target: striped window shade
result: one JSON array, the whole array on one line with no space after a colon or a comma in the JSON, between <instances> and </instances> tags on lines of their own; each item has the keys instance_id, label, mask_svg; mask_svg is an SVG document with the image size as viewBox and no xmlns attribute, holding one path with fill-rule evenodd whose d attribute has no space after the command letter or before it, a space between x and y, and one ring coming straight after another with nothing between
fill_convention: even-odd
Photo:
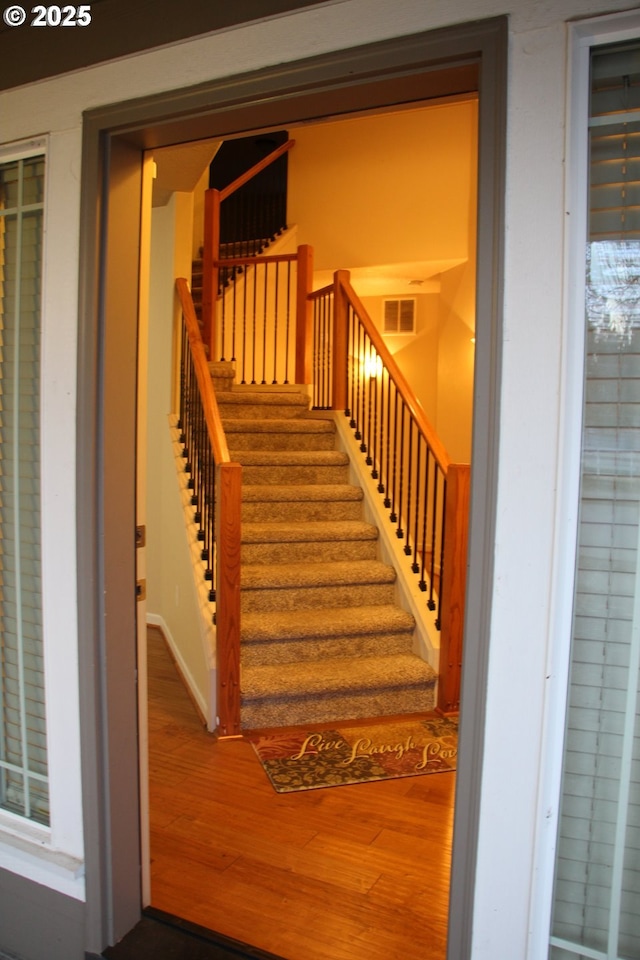
<instances>
[{"instance_id":1,"label":"striped window shade","mask_svg":"<svg viewBox=\"0 0 640 960\"><path fill-rule=\"evenodd\" d=\"M33 156L0 164L0 771L0 809L45 825L49 823L41 599L40 515L40 317L43 222L44 156Z\"/></svg>"},{"instance_id":2,"label":"striped window shade","mask_svg":"<svg viewBox=\"0 0 640 960\"><path fill-rule=\"evenodd\" d=\"M590 141L590 211L586 261L585 389L582 446L581 484L570 679L550 954L551 960L629 960L640 957L640 323L640 43L595 48L592 54Z\"/></svg>"}]
</instances>

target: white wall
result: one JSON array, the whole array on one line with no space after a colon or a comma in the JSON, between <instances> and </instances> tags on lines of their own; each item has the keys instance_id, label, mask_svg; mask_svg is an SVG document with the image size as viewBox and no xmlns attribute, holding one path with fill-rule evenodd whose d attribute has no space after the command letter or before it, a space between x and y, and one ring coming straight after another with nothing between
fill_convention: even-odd
<instances>
[{"instance_id":1,"label":"white wall","mask_svg":"<svg viewBox=\"0 0 640 960\"><path fill-rule=\"evenodd\" d=\"M210 700L210 671L215 655L212 644L211 610L207 622L201 614L201 599L194 577L191 546L198 555L195 527L191 526L192 539L188 539L178 481L180 469L184 467L180 451L174 448L169 428L169 415L175 412L172 395L173 356L176 320L175 295L175 277L189 275L190 262L176 263L176 251L191 250L192 222L192 196L175 192L167 205L153 208L152 220L148 368L147 493L147 621L161 627L204 719L209 719L212 712Z\"/></svg>"},{"instance_id":2,"label":"white wall","mask_svg":"<svg viewBox=\"0 0 640 960\"><path fill-rule=\"evenodd\" d=\"M566 318L563 295L565 220L564 174L568 52L566 20L618 10L619 0L557 0L553 3L524 0L461 0L456 4L418 0L343 0L83 71L81 80L74 75L0 94L1 139L5 142L50 132L50 144L44 366L47 396L43 426L44 472L48 502L56 505L44 531L44 572L52 602L45 612L45 642L57 655L56 689L51 685L52 711L61 718L52 731L54 757L65 757L54 777L64 775L72 804L79 808L79 765L77 714L73 461L78 240L82 111L96 106L339 49L509 12L509 65L503 361L497 524L486 730L474 913L473 960L503 960L528 957L529 932L547 923L544 902L531 911L538 834L548 842L557 806L539 810L538 798L544 770L544 736L549 649L567 640L554 632L552 604L560 430L565 400L560 390ZM72 852L81 847L79 825L61 837L62 849Z\"/></svg>"}]
</instances>

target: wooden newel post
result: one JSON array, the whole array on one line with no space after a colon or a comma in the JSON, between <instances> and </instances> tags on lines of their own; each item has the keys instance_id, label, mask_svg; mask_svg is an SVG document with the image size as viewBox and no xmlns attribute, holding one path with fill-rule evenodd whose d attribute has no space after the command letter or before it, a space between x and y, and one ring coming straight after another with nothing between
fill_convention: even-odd
<instances>
[{"instance_id":1,"label":"wooden newel post","mask_svg":"<svg viewBox=\"0 0 640 960\"><path fill-rule=\"evenodd\" d=\"M447 471L447 481L442 596L444 608L440 613L441 621L440 671L438 689L438 711L446 715L459 712L467 567L469 502L470 492L470 466L466 464L450 464Z\"/></svg>"},{"instance_id":2,"label":"wooden newel post","mask_svg":"<svg viewBox=\"0 0 640 960\"><path fill-rule=\"evenodd\" d=\"M332 409L344 412L347 406L348 317L348 300L343 284L350 282L350 273L347 269L334 272L333 328L332 385Z\"/></svg>"},{"instance_id":3,"label":"wooden newel post","mask_svg":"<svg viewBox=\"0 0 640 960\"><path fill-rule=\"evenodd\" d=\"M202 311L203 326L202 337L210 360L215 360L215 308L217 299L219 283L219 269L215 263L219 260L220 248L220 192L215 189L210 189L205 192L204 220L203 269Z\"/></svg>"},{"instance_id":4,"label":"wooden newel post","mask_svg":"<svg viewBox=\"0 0 640 960\"><path fill-rule=\"evenodd\" d=\"M216 487L218 494L216 517L216 614L217 694L218 733L221 738L240 737L240 554L241 532L241 487L242 469L239 463L224 463L216 467Z\"/></svg>"},{"instance_id":5,"label":"wooden newel post","mask_svg":"<svg viewBox=\"0 0 640 960\"><path fill-rule=\"evenodd\" d=\"M297 263L296 338L295 378L297 384L311 384L313 379L312 366L313 318L313 305L309 298L313 285L313 248L308 245L300 245L297 252L298 256Z\"/></svg>"}]
</instances>

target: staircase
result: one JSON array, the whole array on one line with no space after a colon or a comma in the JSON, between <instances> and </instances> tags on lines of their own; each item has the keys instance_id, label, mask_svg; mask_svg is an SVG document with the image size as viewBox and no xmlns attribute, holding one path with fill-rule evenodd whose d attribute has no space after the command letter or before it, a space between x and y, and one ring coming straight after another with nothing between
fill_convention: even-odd
<instances>
[{"instance_id":1,"label":"staircase","mask_svg":"<svg viewBox=\"0 0 640 960\"><path fill-rule=\"evenodd\" d=\"M396 604L394 569L377 559L377 528L363 520L363 490L349 482L349 457L337 450L334 421L309 412L309 396L293 388L233 387L228 364L211 364L217 399L232 459L243 465L242 511L241 724L244 730L429 711L434 708L435 672L412 650L413 618Z\"/></svg>"}]
</instances>

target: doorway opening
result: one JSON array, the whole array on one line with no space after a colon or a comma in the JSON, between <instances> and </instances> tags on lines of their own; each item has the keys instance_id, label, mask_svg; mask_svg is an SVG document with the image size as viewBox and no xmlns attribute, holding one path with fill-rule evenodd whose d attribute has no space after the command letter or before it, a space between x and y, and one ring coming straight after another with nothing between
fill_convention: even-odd
<instances>
[{"instance_id":1,"label":"doorway opening","mask_svg":"<svg viewBox=\"0 0 640 960\"><path fill-rule=\"evenodd\" d=\"M82 708L85 758L90 772L86 809L96 811L87 831L88 890L97 937L112 943L133 927L140 915L140 892L137 876L140 804L136 742L129 732L137 726L134 637L135 610L135 553L131 533L136 524L134 497L122 497L123 484L133 492L136 454L135 434L136 346L142 152L163 145L291 124L349 112L377 109L477 90L482 75L480 110L480 179L479 232L492 239L479 245L474 443L484 454L474 467L472 502L478 503L475 537L472 519L470 555L473 573L466 604L476 626L474 642L465 650L465 710L471 721L461 730L459 787L454 852L452 912L459 920L449 931L449 955L464 956L463 943L469 935L473 886L474 837L481 756L486 656L494 491L492 476L496 444L499 310L497 296L500 257L504 91L505 22L488 20L469 33L451 30L355 50L336 82L336 57L297 65L285 78L265 70L238 85L185 91L178 109L173 94L171 110L161 96L86 116L83 209L84 256L81 271L81 335L79 392L79 489L87 491L80 506L79 566L95 572L96 591L81 599L80 621L86 635L96 637L96 647L85 651L81 668L87 681Z\"/></svg>"},{"instance_id":2,"label":"doorway opening","mask_svg":"<svg viewBox=\"0 0 640 960\"><path fill-rule=\"evenodd\" d=\"M165 722L154 690L151 700L151 905L237 938L250 929L253 944L279 953L312 954L309 903L326 901L325 924L338 928L335 941L316 944L317 957L352 954L359 941L366 957L392 933L382 918L392 906L380 889L396 889L396 908L405 912L405 922L393 934L396 952L410 957L417 931L427 932L433 957L444 958L454 783L453 774L432 783L363 786L341 798L327 792L284 800L269 795L258 769L249 787L251 752L245 745L215 744L206 763L206 739L182 726L177 702L175 722ZM318 272L314 290L339 266L349 266L353 285L372 318L382 327L385 302L410 292L416 307L416 324L410 336L387 334L386 343L454 462L469 462L471 443L475 273L477 98L469 94L396 110L332 119L291 129L290 179L288 243L311 243ZM156 151L155 205L153 209L148 415L147 606L149 621L162 629L183 677L206 720L211 687L206 667L211 653L198 625L198 600L184 576L184 514L177 502L176 455L169 433L174 262L195 256L203 240L199 216L209 155L218 145L208 142ZM188 186L188 165L199 156L202 169L192 171L198 187L166 194L178 168ZM226 893L219 901L209 896L205 863L213 886L223 883ZM286 930L273 919L284 900L291 914ZM189 784L185 759L197 751L195 782ZM226 786L222 797L214 782L217 770ZM193 210L193 236L183 227ZM164 748L156 724L166 731ZM409 825L421 822L412 839ZM179 725L188 743L175 734ZM356 802L358 816L347 813Z\"/></svg>"}]
</instances>

